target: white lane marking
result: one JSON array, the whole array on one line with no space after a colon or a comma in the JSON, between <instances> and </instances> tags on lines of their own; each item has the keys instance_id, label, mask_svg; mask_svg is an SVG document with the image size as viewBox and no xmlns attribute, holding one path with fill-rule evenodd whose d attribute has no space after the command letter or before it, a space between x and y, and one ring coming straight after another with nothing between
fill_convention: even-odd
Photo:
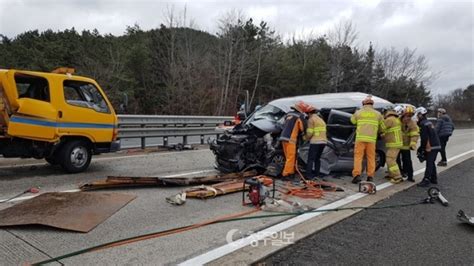
<instances>
[{"instance_id":1,"label":"white lane marking","mask_svg":"<svg viewBox=\"0 0 474 266\"><path fill-rule=\"evenodd\" d=\"M189 175L200 174L205 173L214 172L217 170L211 169L207 169L209 170L204 170L191 172L187 172L178 174L167 175L161 176L160 177L168 178L177 177L187 176Z\"/></svg>"},{"instance_id":2,"label":"white lane marking","mask_svg":"<svg viewBox=\"0 0 474 266\"><path fill-rule=\"evenodd\" d=\"M179 177L197 174L206 173L216 171L214 170L202 170L200 171L188 172L177 174L168 175L162 176L160 177L165 177L170 178L175 177ZM38 195L25 196L16 198L8 201L8 202L12 202L21 201L33 198L40 195L41 194L36 194ZM70 189L72 190L68 190L60 191L61 192L79 192L82 190L78 189ZM0 203L2 203L8 199L2 199L4 200L0 200Z\"/></svg>"},{"instance_id":3,"label":"white lane marking","mask_svg":"<svg viewBox=\"0 0 474 266\"><path fill-rule=\"evenodd\" d=\"M115 160L133 158L140 158L152 155L159 155L161 156L166 155L170 155L178 153L183 153L181 152L178 151L174 152L161 152L142 154L133 155L115 156L99 158L93 158L92 161L102 161ZM47 164L46 162L42 162L40 163L20 164L16 164L0 166L0 169L13 168L18 167L22 167L41 166ZM184 151L187 153L194 153L198 152L209 151L210 150L203 149L202 150L198 150Z\"/></svg>"},{"instance_id":4,"label":"white lane marking","mask_svg":"<svg viewBox=\"0 0 474 266\"><path fill-rule=\"evenodd\" d=\"M179 264L179 265L186 266L203 265L222 257L263 239L270 236L276 232L282 231L325 213L326 212L313 212L311 213L306 213L287 220L246 237L227 244L190 259ZM316 210L321 210L338 208L368 195L363 193L357 193L355 194L319 208ZM465 152L451 158L447 161L452 161L474 152L474 150ZM394 185L391 182L387 182L377 186L378 191ZM415 171L415 175L422 173L425 169L425 168Z\"/></svg>"},{"instance_id":5,"label":"white lane marking","mask_svg":"<svg viewBox=\"0 0 474 266\"><path fill-rule=\"evenodd\" d=\"M92 160L95 161L103 161L120 159L133 158L139 158L148 156L153 155L157 155L161 156L166 155L171 155L179 153L183 153L184 152L177 151L175 152L159 152L143 154L133 155L129 155L113 157L114 156L110 157L98 158ZM201 149L203 150L195 150L185 151L185 153L194 153L206 151L210 151L206 149Z\"/></svg>"},{"instance_id":6,"label":"white lane marking","mask_svg":"<svg viewBox=\"0 0 474 266\"><path fill-rule=\"evenodd\" d=\"M470 136L474 135L474 132L468 132L470 133L465 133L455 134L452 136L457 137L459 136L472 135Z\"/></svg>"},{"instance_id":7,"label":"white lane marking","mask_svg":"<svg viewBox=\"0 0 474 266\"><path fill-rule=\"evenodd\" d=\"M28 196L20 197L10 200L7 202L12 202L21 201L33 198L38 196L44 193L40 193L40 194ZM77 189L73 189L71 190L59 191L62 192L69 192L67 193L74 192L78 192L81 190ZM6 199L2 200L0 200L0 203L3 203Z\"/></svg>"}]
</instances>

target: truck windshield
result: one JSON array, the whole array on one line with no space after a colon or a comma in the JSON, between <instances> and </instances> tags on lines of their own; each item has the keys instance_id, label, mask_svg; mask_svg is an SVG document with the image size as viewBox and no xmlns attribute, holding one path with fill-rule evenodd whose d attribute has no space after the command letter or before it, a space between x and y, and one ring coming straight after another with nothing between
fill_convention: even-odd
<instances>
[{"instance_id":1,"label":"truck windshield","mask_svg":"<svg viewBox=\"0 0 474 266\"><path fill-rule=\"evenodd\" d=\"M85 82L78 81L66 80L64 83L64 96L67 103L71 105L88 108L92 109L98 112L105 113L109 113L110 111L104 98L99 91L93 84Z\"/></svg>"}]
</instances>

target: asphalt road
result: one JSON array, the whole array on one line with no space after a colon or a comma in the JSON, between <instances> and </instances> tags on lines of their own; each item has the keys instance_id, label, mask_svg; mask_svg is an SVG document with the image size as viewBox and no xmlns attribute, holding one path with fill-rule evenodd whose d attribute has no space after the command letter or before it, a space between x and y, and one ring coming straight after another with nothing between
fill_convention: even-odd
<instances>
[{"instance_id":1,"label":"asphalt road","mask_svg":"<svg viewBox=\"0 0 474 266\"><path fill-rule=\"evenodd\" d=\"M106 242L148 233L201 222L212 218L244 211L249 209L241 205L241 194L237 193L203 201L189 199L185 205L177 207L166 203L165 198L181 191L183 188L142 188L138 189L120 189L110 191L134 194L137 198L86 235L37 226L17 227L0 230L0 265L17 265L27 262L35 262ZM0 159L0 200L14 195L32 186L41 186L41 192L77 189L80 184L104 178L110 175L121 176L205 176L213 173L214 157L207 148L193 151L150 153L124 153L95 157L88 172L72 175L64 174L59 167L51 167L43 161L32 160ZM196 256L227 243L226 236L229 231L237 229L243 232L257 231L282 221L287 218L269 218L242 222L225 223L202 228L180 234L140 242L111 249L86 254L62 260L66 265L103 264L174 264ZM448 156L454 156L474 149L474 130L456 130L448 145ZM346 188L346 192L328 193L321 199L302 202L316 208L354 194L358 187L350 183L350 177L342 177L331 181ZM378 171L376 183L386 182L383 169ZM0 204L0 209L14 206L15 202ZM423 165L415 163L415 169L421 169Z\"/></svg>"},{"instance_id":2,"label":"asphalt road","mask_svg":"<svg viewBox=\"0 0 474 266\"><path fill-rule=\"evenodd\" d=\"M365 210L351 217L320 232L300 241L265 260L266 265L278 264L291 265L335 265L384 265L388 264L397 265L474 265L474 226L464 224L456 219L457 212L462 208L469 216L474 216L474 159L471 158L441 174L438 187L449 202L449 206L445 207L440 204L427 204L401 208L374 210ZM425 188L413 187L375 205L384 206L415 202L428 196Z\"/></svg>"}]
</instances>

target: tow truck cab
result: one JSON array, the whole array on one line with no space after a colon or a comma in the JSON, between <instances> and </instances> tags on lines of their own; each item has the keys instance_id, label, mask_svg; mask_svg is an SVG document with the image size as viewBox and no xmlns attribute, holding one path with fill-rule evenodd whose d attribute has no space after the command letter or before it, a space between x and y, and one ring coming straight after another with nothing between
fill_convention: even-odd
<instances>
[{"instance_id":1,"label":"tow truck cab","mask_svg":"<svg viewBox=\"0 0 474 266\"><path fill-rule=\"evenodd\" d=\"M0 69L0 154L4 157L14 157L44 159L53 165L61 165L64 170L70 173L83 172L89 165L93 154L112 152L120 150L120 142L117 138L117 117L111 104L98 84L93 80L89 78L73 75L74 70L69 68L60 68L51 73L15 70L14 69L6 70Z\"/></svg>"}]
</instances>

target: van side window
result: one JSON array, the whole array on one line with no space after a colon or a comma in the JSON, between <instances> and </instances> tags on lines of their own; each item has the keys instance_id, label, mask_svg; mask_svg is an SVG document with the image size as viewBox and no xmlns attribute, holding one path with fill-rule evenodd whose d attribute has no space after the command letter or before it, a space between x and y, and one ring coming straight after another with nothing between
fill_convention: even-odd
<instances>
[{"instance_id":1,"label":"van side window","mask_svg":"<svg viewBox=\"0 0 474 266\"><path fill-rule=\"evenodd\" d=\"M50 94L49 85L47 79L41 77L28 75L17 73L15 76L15 81L19 97L20 98L29 98L43 101L50 102Z\"/></svg>"},{"instance_id":2,"label":"van side window","mask_svg":"<svg viewBox=\"0 0 474 266\"><path fill-rule=\"evenodd\" d=\"M108 106L104 98L98 89L93 84L81 81L65 80L63 85L64 87L64 94L65 100L68 104L81 107L92 109L98 112L105 113L110 113Z\"/></svg>"}]
</instances>

